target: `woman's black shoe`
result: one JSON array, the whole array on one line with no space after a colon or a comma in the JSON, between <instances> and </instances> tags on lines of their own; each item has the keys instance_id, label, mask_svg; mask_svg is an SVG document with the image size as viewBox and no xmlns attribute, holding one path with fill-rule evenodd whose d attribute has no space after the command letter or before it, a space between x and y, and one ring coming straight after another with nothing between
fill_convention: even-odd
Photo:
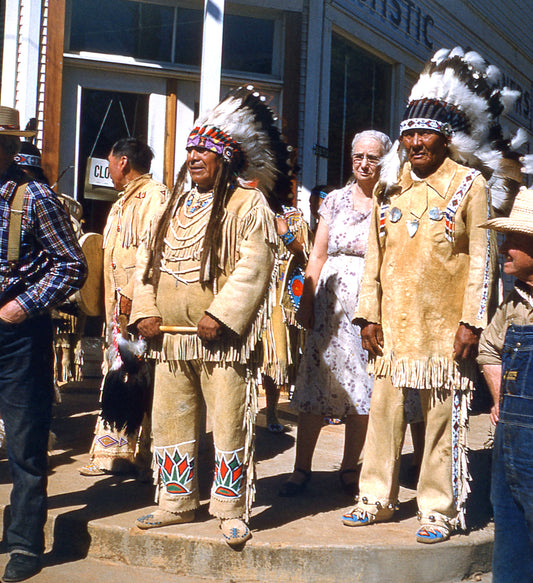
<instances>
[{"instance_id":1,"label":"woman's black shoe","mask_svg":"<svg viewBox=\"0 0 533 583\"><path fill-rule=\"evenodd\" d=\"M298 472L304 475L304 480L300 483L293 482L289 480L282 485L278 493L279 496L284 497L295 497L301 495L305 490L307 485L310 480L312 475L312 471L308 471L298 468L294 468L294 472Z\"/></svg>"}]
</instances>

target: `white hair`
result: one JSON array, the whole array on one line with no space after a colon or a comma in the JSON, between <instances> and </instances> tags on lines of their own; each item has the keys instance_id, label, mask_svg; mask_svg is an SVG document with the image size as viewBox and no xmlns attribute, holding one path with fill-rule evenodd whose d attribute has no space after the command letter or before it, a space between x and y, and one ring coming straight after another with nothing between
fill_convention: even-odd
<instances>
[{"instance_id":1,"label":"white hair","mask_svg":"<svg viewBox=\"0 0 533 583\"><path fill-rule=\"evenodd\" d=\"M382 152L381 153L382 156L386 154L390 150L392 143L389 137L385 134L379 131L375 130L366 130L355 134L351 145L351 149L352 157L355 152L355 147L358 141L365 138L370 138L374 139L380 143Z\"/></svg>"}]
</instances>

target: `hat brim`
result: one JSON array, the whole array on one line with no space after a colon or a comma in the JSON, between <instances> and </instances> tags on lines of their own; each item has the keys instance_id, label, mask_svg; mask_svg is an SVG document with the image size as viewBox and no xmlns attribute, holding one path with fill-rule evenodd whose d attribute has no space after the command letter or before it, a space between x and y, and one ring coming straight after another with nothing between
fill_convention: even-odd
<instances>
[{"instance_id":1,"label":"hat brim","mask_svg":"<svg viewBox=\"0 0 533 583\"><path fill-rule=\"evenodd\" d=\"M502 232L515 232L533 236L533 222L517 220L509 217L500 217L485 222L479 225L480 228L486 228Z\"/></svg>"},{"instance_id":2,"label":"hat brim","mask_svg":"<svg viewBox=\"0 0 533 583\"><path fill-rule=\"evenodd\" d=\"M0 130L0 135L24 137L33 137L37 135L37 131L27 130Z\"/></svg>"}]
</instances>

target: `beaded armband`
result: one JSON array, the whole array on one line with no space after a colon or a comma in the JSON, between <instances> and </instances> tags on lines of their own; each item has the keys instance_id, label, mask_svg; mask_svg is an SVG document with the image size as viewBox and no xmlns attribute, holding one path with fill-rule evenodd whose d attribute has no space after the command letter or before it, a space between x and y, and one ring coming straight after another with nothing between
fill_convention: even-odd
<instances>
[{"instance_id":1,"label":"beaded armband","mask_svg":"<svg viewBox=\"0 0 533 583\"><path fill-rule=\"evenodd\" d=\"M294 234L289 231L286 232L286 233L279 235L282 240L286 246L287 246L292 243L295 239L295 238Z\"/></svg>"}]
</instances>

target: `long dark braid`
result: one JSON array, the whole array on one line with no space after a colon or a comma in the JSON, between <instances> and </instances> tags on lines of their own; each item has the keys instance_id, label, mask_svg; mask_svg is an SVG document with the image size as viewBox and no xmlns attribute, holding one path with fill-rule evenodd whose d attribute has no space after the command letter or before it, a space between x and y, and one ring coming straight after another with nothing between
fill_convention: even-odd
<instances>
[{"instance_id":1,"label":"long dark braid","mask_svg":"<svg viewBox=\"0 0 533 583\"><path fill-rule=\"evenodd\" d=\"M221 233L221 224L226 206L235 186L234 164L223 160L217 175L213 189L213 205L204 238L204 245L202 250L200 270L200 280L202 284L206 284L214 280L216 276L218 263L218 253L220 245Z\"/></svg>"}]
</instances>

